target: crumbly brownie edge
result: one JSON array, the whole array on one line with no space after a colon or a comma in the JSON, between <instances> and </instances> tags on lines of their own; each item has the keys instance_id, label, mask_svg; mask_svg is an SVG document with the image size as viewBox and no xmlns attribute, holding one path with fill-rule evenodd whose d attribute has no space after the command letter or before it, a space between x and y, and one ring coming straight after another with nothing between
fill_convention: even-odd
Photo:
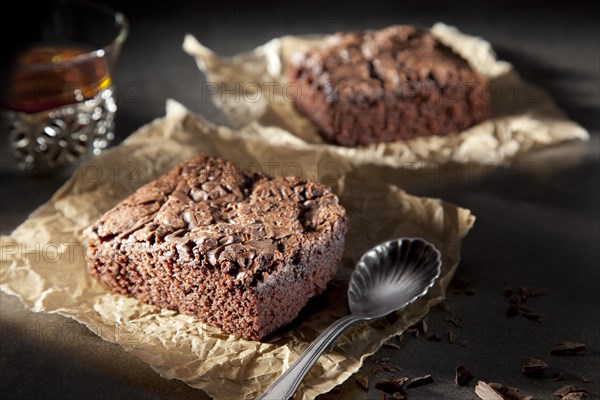
<instances>
[{"instance_id":1,"label":"crumbly brownie edge","mask_svg":"<svg viewBox=\"0 0 600 400\"><path fill-rule=\"evenodd\" d=\"M313 240L306 242L310 245L301 249L300 258L296 263L289 262L280 272L265 284L260 287L258 295L258 318L260 322L261 330L256 340L260 340L293 321L307 303L309 299L323 292L329 282L336 274L340 265L344 248L347 228L345 220L338 220L325 232Z\"/></svg>"},{"instance_id":2,"label":"crumbly brownie edge","mask_svg":"<svg viewBox=\"0 0 600 400\"><path fill-rule=\"evenodd\" d=\"M230 292L224 283L228 278L218 269L197 268L194 262L178 262L176 244L165 243L158 247L151 248L140 243L110 242L92 241L88 248L88 272L114 292L134 297L146 303L192 315L207 323L242 338L254 340L261 340L282 326L292 321L306 304L309 298L322 292L328 283L335 275L343 253L346 228L345 218L334 222L331 227L312 235L308 240L302 241L307 247L295 249L301 257L297 260L288 260L287 264L270 277L268 282L254 287L235 287Z\"/></svg>"}]
</instances>

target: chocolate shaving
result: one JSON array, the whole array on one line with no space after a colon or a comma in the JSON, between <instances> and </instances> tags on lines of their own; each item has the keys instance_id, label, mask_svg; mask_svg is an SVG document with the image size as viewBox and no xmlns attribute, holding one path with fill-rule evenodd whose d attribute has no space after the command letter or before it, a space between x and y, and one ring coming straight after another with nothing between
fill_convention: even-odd
<instances>
[{"instance_id":1,"label":"chocolate shaving","mask_svg":"<svg viewBox=\"0 0 600 400\"><path fill-rule=\"evenodd\" d=\"M518 399L520 400L521 397L519 393L519 389L498 383L497 383L492 382L488 384L495 390L507 399Z\"/></svg>"},{"instance_id":2,"label":"chocolate shaving","mask_svg":"<svg viewBox=\"0 0 600 400\"><path fill-rule=\"evenodd\" d=\"M586 344L574 342L562 342L557 344L552 348L550 353L551 355L568 356L574 356L581 355L586 348Z\"/></svg>"},{"instance_id":3,"label":"chocolate shaving","mask_svg":"<svg viewBox=\"0 0 600 400\"><path fill-rule=\"evenodd\" d=\"M456 337L455 333L451 330L449 330L447 334L448 339L449 343L453 344L455 342L456 338Z\"/></svg>"},{"instance_id":4,"label":"chocolate shaving","mask_svg":"<svg viewBox=\"0 0 600 400\"><path fill-rule=\"evenodd\" d=\"M375 372L373 373L377 373L384 372L393 373L402 371L402 369L396 366L382 366L373 371Z\"/></svg>"},{"instance_id":5,"label":"chocolate shaving","mask_svg":"<svg viewBox=\"0 0 600 400\"><path fill-rule=\"evenodd\" d=\"M398 392L400 393L404 393L403 387L409 379L406 377L401 377L399 378L387 379L378 381L375 386L375 388L384 392L390 394Z\"/></svg>"},{"instance_id":6,"label":"chocolate shaving","mask_svg":"<svg viewBox=\"0 0 600 400\"><path fill-rule=\"evenodd\" d=\"M578 387L574 385L564 385L566 386L562 386L554 391L553 395L562 399L566 398L564 397L573 393L581 393L585 395L586 397L581 397L583 398L587 398L587 394L587 390ZM578 397L573 397L574 400Z\"/></svg>"},{"instance_id":7,"label":"chocolate shaving","mask_svg":"<svg viewBox=\"0 0 600 400\"><path fill-rule=\"evenodd\" d=\"M466 340L463 340L461 343L461 347L467 347L469 344L470 343Z\"/></svg>"},{"instance_id":8,"label":"chocolate shaving","mask_svg":"<svg viewBox=\"0 0 600 400\"><path fill-rule=\"evenodd\" d=\"M548 364L541 360L534 357L528 357L523 360L522 371L523 374L529 376L541 376L544 371L548 369Z\"/></svg>"},{"instance_id":9,"label":"chocolate shaving","mask_svg":"<svg viewBox=\"0 0 600 400\"><path fill-rule=\"evenodd\" d=\"M414 337L418 337L420 333L426 333L428 329L428 326L426 318L420 320L416 323L406 330L406 332L413 333Z\"/></svg>"},{"instance_id":10,"label":"chocolate shaving","mask_svg":"<svg viewBox=\"0 0 600 400\"><path fill-rule=\"evenodd\" d=\"M463 290L470 286L471 282L470 278L464 275L460 275L454 279L453 285L456 289L461 290Z\"/></svg>"},{"instance_id":11,"label":"chocolate shaving","mask_svg":"<svg viewBox=\"0 0 600 400\"><path fill-rule=\"evenodd\" d=\"M455 289L453 294L459 294L463 293L469 296L470 296L474 295L474 291L469 287L471 283L471 279L470 278L463 275L458 277L454 279L453 285Z\"/></svg>"},{"instance_id":12,"label":"chocolate shaving","mask_svg":"<svg viewBox=\"0 0 600 400\"><path fill-rule=\"evenodd\" d=\"M373 364L378 365L382 365L382 366L386 364L390 359L389 357L385 357L380 359L375 359L373 362Z\"/></svg>"},{"instance_id":13,"label":"chocolate shaving","mask_svg":"<svg viewBox=\"0 0 600 400\"><path fill-rule=\"evenodd\" d=\"M530 292L530 296L532 297L536 297L545 296L546 294L546 290L541 288L537 289L536 289Z\"/></svg>"},{"instance_id":14,"label":"chocolate shaving","mask_svg":"<svg viewBox=\"0 0 600 400\"><path fill-rule=\"evenodd\" d=\"M475 387L475 392L478 397L483 400L504 400L503 396L486 383L480 380Z\"/></svg>"},{"instance_id":15,"label":"chocolate shaving","mask_svg":"<svg viewBox=\"0 0 600 400\"><path fill-rule=\"evenodd\" d=\"M593 380L590 378L585 376L581 376L580 378L582 382L587 383L593 383Z\"/></svg>"},{"instance_id":16,"label":"chocolate shaving","mask_svg":"<svg viewBox=\"0 0 600 400\"><path fill-rule=\"evenodd\" d=\"M392 342L386 342L381 346L396 349L400 349L400 347L399 345Z\"/></svg>"},{"instance_id":17,"label":"chocolate shaving","mask_svg":"<svg viewBox=\"0 0 600 400\"><path fill-rule=\"evenodd\" d=\"M442 303L441 303L436 307L442 311L447 312L445 313L450 313L451 311L448 305L444 302Z\"/></svg>"},{"instance_id":18,"label":"chocolate shaving","mask_svg":"<svg viewBox=\"0 0 600 400\"><path fill-rule=\"evenodd\" d=\"M441 336L437 333L432 333L427 336L427 340L431 341L435 341L438 342L442 340Z\"/></svg>"},{"instance_id":19,"label":"chocolate shaving","mask_svg":"<svg viewBox=\"0 0 600 400\"><path fill-rule=\"evenodd\" d=\"M555 372L553 376L553 380L556 381L560 381L564 380L564 375L563 373L559 371L560 372Z\"/></svg>"},{"instance_id":20,"label":"chocolate shaving","mask_svg":"<svg viewBox=\"0 0 600 400\"><path fill-rule=\"evenodd\" d=\"M449 318L445 319L445 321L451 323L457 327L460 328L462 328L464 324L463 323L462 319L461 319L457 317L451 317L453 318Z\"/></svg>"},{"instance_id":21,"label":"chocolate shaving","mask_svg":"<svg viewBox=\"0 0 600 400\"><path fill-rule=\"evenodd\" d=\"M469 370L465 367L462 365L457 365L455 369L455 383L460 386L466 386L472 378L473 376L470 370Z\"/></svg>"},{"instance_id":22,"label":"chocolate shaving","mask_svg":"<svg viewBox=\"0 0 600 400\"><path fill-rule=\"evenodd\" d=\"M538 297L546 294L544 289L529 290L527 287L521 287L514 291L508 287L504 287L503 291L504 295L510 299L510 304L506 312L506 317L511 318L520 314L526 318L538 322L542 322L542 316L523 306L523 304L531 297Z\"/></svg>"},{"instance_id":23,"label":"chocolate shaving","mask_svg":"<svg viewBox=\"0 0 600 400\"><path fill-rule=\"evenodd\" d=\"M358 385L362 390L367 391L368 391L369 385L369 381L368 377L362 374L358 374L357 376L356 374L355 380Z\"/></svg>"},{"instance_id":24,"label":"chocolate shaving","mask_svg":"<svg viewBox=\"0 0 600 400\"><path fill-rule=\"evenodd\" d=\"M522 315L526 318L537 322L542 322L542 318L540 314L535 313L528 309L524 307L519 307L519 310L521 314Z\"/></svg>"},{"instance_id":25,"label":"chocolate shaving","mask_svg":"<svg viewBox=\"0 0 600 400\"><path fill-rule=\"evenodd\" d=\"M512 318L518 315L519 313L519 306L511 303L508 308L506 312L506 317L508 318Z\"/></svg>"},{"instance_id":26,"label":"chocolate shaving","mask_svg":"<svg viewBox=\"0 0 600 400\"><path fill-rule=\"evenodd\" d=\"M411 389L414 388L433 383L434 381L433 377L430 375L424 375L426 376L417 377L410 380L411 381L406 384L407 389Z\"/></svg>"},{"instance_id":27,"label":"chocolate shaving","mask_svg":"<svg viewBox=\"0 0 600 400\"><path fill-rule=\"evenodd\" d=\"M561 400L587 400L589 396L588 395L586 392L572 392L574 393L570 393L562 397Z\"/></svg>"}]
</instances>

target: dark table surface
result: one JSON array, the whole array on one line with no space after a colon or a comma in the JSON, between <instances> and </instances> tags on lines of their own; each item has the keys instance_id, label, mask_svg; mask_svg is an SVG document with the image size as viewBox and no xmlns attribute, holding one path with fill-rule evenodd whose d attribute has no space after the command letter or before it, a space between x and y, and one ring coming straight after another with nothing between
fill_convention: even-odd
<instances>
[{"instance_id":1,"label":"dark table surface","mask_svg":"<svg viewBox=\"0 0 600 400\"><path fill-rule=\"evenodd\" d=\"M437 21L455 25L465 32L490 40L500 58L513 63L524 78L546 89L565 112L591 132L592 140L586 143L570 143L542 151L535 174L523 174L517 169L500 169L480 180L457 183L443 182L412 193L439 197L472 210L477 217L476 226L464 242L460 273L471 278L472 295L450 291L447 302L453 315L465 321L462 329L447 324L448 313L435 309L429 316L429 331L443 336L441 343L405 334L398 349L384 347L366 362L361 371L374 381L383 377L433 375L435 383L409 391L410 399L475 399L473 387L478 380L504 383L541 399L550 399L554 390L567 383L586 388L594 398L600 395L600 262L599 245L600 109L600 31L591 11L571 1L562 7L538 3L494 2L485 5L405 2L345 2L272 4L258 3L253 7L229 3L206 5L168 1L155 5L127 2L119 5L130 19L131 30L120 59L116 77L118 96L117 143L146 122L163 115L165 100L172 97L217 123L224 120L210 103L203 101L202 78L192 59L180 49L184 35L189 32L210 48L226 56L248 50L278 35L380 28L397 22L428 26ZM33 313L25 309L15 297L0 293L0 391L4 398L43 399L204 399L208 396L177 381L163 379L145 364L116 345L87 334L83 326L59 316ZM9 234L34 209L46 201L66 177L33 177L2 171L0 233ZM508 301L503 294L503 286L544 288L548 294L528 300L527 306L544 317L542 324L523 318L505 318ZM521 375L522 359L535 355L550 364L549 376L558 371L565 374L561 383L549 378L531 378ZM372 382L369 394L360 391L352 378L324 398L379 398ZM585 342L588 346L583 357L560 357L548 355L553 344L563 341ZM476 376L467 388L453 384L456 364L465 364ZM374 373L373 360L385 357L405 370L400 374ZM64 324L73 335L51 338L40 334L48 324ZM449 344L446 335L450 328L456 333L457 343ZM593 383L582 383L581 375L593 379ZM463 340L469 341L468 347L460 347Z\"/></svg>"}]
</instances>

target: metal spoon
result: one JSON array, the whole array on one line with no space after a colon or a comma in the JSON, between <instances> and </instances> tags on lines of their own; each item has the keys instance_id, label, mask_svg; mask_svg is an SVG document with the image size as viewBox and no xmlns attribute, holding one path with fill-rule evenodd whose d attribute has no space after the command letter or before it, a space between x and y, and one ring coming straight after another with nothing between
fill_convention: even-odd
<instances>
[{"instance_id":1,"label":"metal spoon","mask_svg":"<svg viewBox=\"0 0 600 400\"><path fill-rule=\"evenodd\" d=\"M439 251L431 244L420 238L401 238L379 244L364 254L359 261L351 277L348 292L348 298L351 314L336 321L325 330L294 363L289 369L276 380L268 390L256 399L273 400L291 399L305 376L319 357L342 332L355 323L380 318L405 307L427 293L440 273L441 267L441 257Z\"/></svg>"}]
</instances>

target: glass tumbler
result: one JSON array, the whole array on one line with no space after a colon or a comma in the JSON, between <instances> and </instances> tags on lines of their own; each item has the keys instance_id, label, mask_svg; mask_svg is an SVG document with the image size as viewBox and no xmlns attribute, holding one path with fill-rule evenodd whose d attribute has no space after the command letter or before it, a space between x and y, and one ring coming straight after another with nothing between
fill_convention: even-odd
<instances>
[{"instance_id":1,"label":"glass tumbler","mask_svg":"<svg viewBox=\"0 0 600 400\"><path fill-rule=\"evenodd\" d=\"M40 31L39 41L28 47L17 56L12 67L3 108L8 130L4 139L12 161L20 170L43 170L73 164L105 149L114 138L115 92L113 85L113 75L121 47L128 33L128 22L122 13L94 3L71 1L62 1L53 6L44 17Z\"/></svg>"}]
</instances>

